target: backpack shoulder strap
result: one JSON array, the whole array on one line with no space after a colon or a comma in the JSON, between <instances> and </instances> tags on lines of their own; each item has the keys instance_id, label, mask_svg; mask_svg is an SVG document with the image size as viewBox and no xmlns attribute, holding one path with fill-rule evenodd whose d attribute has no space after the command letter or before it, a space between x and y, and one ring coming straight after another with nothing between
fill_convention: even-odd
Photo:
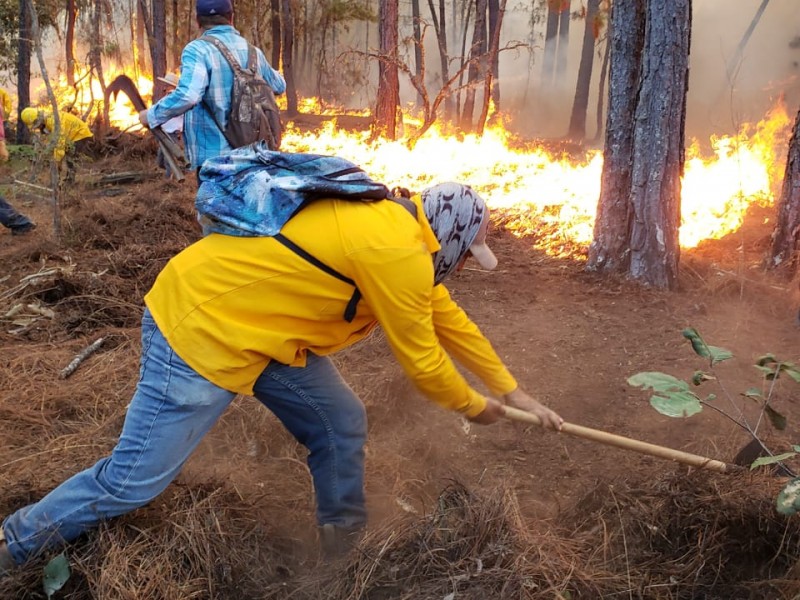
<instances>
[{"instance_id":1,"label":"backpack shoulder strap","mask_svg":"<svg viewBox=\"0 0 800 600\"><path fill-rule=\"evenodd\" d=\"M230 49L220 40L213 36L203 35L199 39L210 43L218 49L234 71L239 72L243 71L243 68L238 61L233 55ZM248 46L252 47L249 43Z\"/></svg>"},{"instance_id":2,"label":"backpack shoulder strap","mask_svg":"<svg viewBox=\"0 0 800 600\"><path fill-rule=\"evenodd\" d=\"M258 59L255 46L248 43L248 57L247 62L245 68L251 71L260 77L258 66Z\"/></svg>"}]
</instances>

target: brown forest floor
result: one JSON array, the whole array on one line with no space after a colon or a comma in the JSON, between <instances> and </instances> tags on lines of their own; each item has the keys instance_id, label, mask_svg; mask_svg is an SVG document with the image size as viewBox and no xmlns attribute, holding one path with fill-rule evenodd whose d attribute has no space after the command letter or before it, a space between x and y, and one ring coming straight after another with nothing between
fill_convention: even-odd
<instances>
[{"instance_id":1,"label":"brown forest floor","mask_svg":"<svg viewBox=\"0 0 800 600\"><path fill-rule=\"evenodd\" d=\"M303 453L268 412L250 398L240 398L204 442L174 485L151 505L112 522L68 547L74 576L56 598L246 598L436 598L793 598L800 592L800 521L777 516L773 502L782 480L762 473L719 475L571 437L504 422L490 427L471 426L422 399L407 383L380 334L337 356L339 367L367 405L370 424L367 485L372 519L369 533L352 559L330 568L316 565L312 495ZM5 186L6 197L40 224L34 234L18 238L0 230L0 516L38 498L61 480L107 453L115 442L137 376L141 298L166 260L200 235L193 216L193 187L163 180L147 154L134 144L121 145L117 155L85 164L77 184L65 193L61 244L52 239L49 204L18 186ZM625 384L628 376L643 370L662 370L686 379L704 366L681 335L683 327L695 326L709 343L731 349L737 357L717 369L732 397L761 384L752 362L767 351L785 360L798 360L795 285L763 272L759 264L769 241L769 209L752 213L741 231L683 254L680 291L660 292L586 273L579 261L550 258L537 248L535 237L515 238L498 221L490 237L501 264L493 274L465 269L448 287L492 341L523 385L572 422L728 461L749 438L710 409L688 420L673 420L655 413L643 393ZM0 598L43 598L40 559L0 584ZM797 440L798 387L781 384L773 405L789 419L789 430L771 438L777 445ZM102 335L105 344L66 380L58 375L79 351ZM133 184L96 185L101 173L147 171L153 177ZM25 165L16 160L0 174L5 182L26 176Z\"/></svg>"}]
</instances>

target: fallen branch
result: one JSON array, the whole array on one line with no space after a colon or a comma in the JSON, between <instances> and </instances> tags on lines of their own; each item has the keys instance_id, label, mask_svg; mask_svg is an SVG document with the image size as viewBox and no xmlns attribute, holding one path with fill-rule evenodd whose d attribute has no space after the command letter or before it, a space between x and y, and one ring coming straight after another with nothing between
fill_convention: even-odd
<instances>
[{"instance_id":1,"label":"fallen branch","mask_svg":"<svg viewBox=\"0 0 800 600\"><path fill-rule=\"evenodd\" d=\"M78 353L75 357L69 364L69 365L60 372L60 378L65 379L72 375L82 362L92 354L97 351L104 342L104 338L101 337Z\"/></svg>"}]
</instances>

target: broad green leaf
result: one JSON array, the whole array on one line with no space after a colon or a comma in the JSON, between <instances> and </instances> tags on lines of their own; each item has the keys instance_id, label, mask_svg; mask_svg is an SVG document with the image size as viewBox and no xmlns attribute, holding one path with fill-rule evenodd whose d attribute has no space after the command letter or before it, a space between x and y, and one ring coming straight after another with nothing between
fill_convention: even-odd
<instances>
[{"instance_id":1,"label":"broad green leaf","mask_svg":"<svg viewBox=\"0 0 800 600\"><path fill-rule=\"evenodd\" d=\"M764 375L765 379L769 380L773 380L778 376L779 370L774 367L770 367L757 365L754 365L757 370L761 371Z\"/></svg>"},{"instance_id":2,"label":"broad green leaf","mask_svg":"<svg viewBox=\"0 0 800 600\"><path fill-rule=\"evenodd\" d=\"M747 391L742 394L743 396L754 399L759 399L763 398L763 397L760 390L756 388L749 388Z\"/></svg>"},{"instance_id":3,"label":"broad green leaf","mask_svg":"<svg viewBox=\"0 0 800 600\"><path fill-rule=\"evenodd\" d=\"M50 561L44 568L43 587L45 593L48 599L63 587L69 579L71 574L68 560L65 554L61 553Z\"/></svg>"},{"instance_id":4,"label":"broad green leaf","mask_svg":"<svg viewBox=\"0 0 800 600\"><path fill-rule=\"evenodd\" d=\"M641 387L645 389L652 389L656 392L669 392L682 390L687 391L690 389L687 383L670 375L659 372L640 372L628 378L628 384L637 387Z\"/></svg>"},{"instance_id":5,"label":"broad green leaf","mask_svg":"<svg viewBox=\"0 0 800 600\"><path fill-rule=\"evenodd\" d=\"M702 408L699 398L690 392L662 392L651 397L650 404L660 413L666 416L677 418L688 417L701 412Z\"/></svg>"},{"instance_id":6,"label":"broad green leaf","mask_svg":"<svg viewBox=\"0 0 800 600\"><path fill-rule=\"evenodd\" d=\"M779 494L776 501L776 507L778 512L785 515L792 515L798 512L800 508L800 477L790 480Z\"/></svg>"},{"instance_id":7,"label":"broad green leaf","mask_svg":"<svg viewBox=\"0 0 800 600\"><path fill-rule=\"evenodd\" d=\"M751 464L750 468L751 470L761 466L772 464L783 461L796 456L796 452L789 452L778 455L761 457L757 459Z\"/></svg>"},{"instance_id":8,"label":"broad green leaf","mask_svg":"<svg viewBox=\"0 0 800 600\"><path fill-rule=\"evenodd\" d=\"M772 424L775 428L781 431L785 430L787 425L787 419L768 404L765 404L764 409Z\"/></svg>"},{"instance_id":9,"label":"broad green leaf","mask_svg":"<svg viewBox=\"0 0 800 600\"><path fill-rule=\"evenodd\" d=\"M788 376L792 378L795 382L800 383L800 369L795 365L791 363L782 363L781 368Z\"/></svg>"},{"instance_id":10,"label":"broad green leaf","mask_svg":"<svg viewBox=\"0 0 800 600\"><path fill-rule=\"evenodd\" d=\"M682 335L691 342L693 349L699 356L710 359L712 366L718 363L733 357L733 353L726 349L708 345L694 328L687 328L683 330Z\"/></svg>"},{"instance_id":11,"label":"broad green leaf","mask_svg":"<svg viewBox=\"0 0 800 600\"><path fill-rule=\"evenodd\" d=\"M692 378L692 382L695 386L699 386L705 381L715 380L716 378L702 371L695 371Z\"/></svg>"},{"instance_id":12,"label":"broad green leaf","mask_svg":"<svg viewBox=\"0 0 800 600\"><path fill-rule=\"evenodd\" d=\"M795 452L800 453L800 445L793 445L792 448Z\"/></svg>"},{"instance_id":13,"label":"broad green leaf","mask_svg":"<svg viewBox=\"0 0 800 600\"><path fill-rule=\"evenodd\" d=\"M758 358L756 364L759 366L765 366L769 364L776 363L778 362L776 358L773 354L769 353Z\"/></svg>"}]
</instances>

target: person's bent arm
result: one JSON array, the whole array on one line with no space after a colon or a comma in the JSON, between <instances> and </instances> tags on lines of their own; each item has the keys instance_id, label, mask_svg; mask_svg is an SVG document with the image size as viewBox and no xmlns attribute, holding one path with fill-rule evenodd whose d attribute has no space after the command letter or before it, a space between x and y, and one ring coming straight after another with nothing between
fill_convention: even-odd
<instances>
[{"instance_id":1,"label":"person's bent arm","mask_svg":"<svg viewBox=\"0 0 800 600\"><path fill-rule=\"evenodd\" d=\"M490 343L461 307L454 302L443 284L434 289L432 305L434 310L433 317L437 335L445 349L460 363L480 378L493 394L504 398L509 405L533 413L541 419L543 427L559 430L563 421L560 416L534 399L521 389ZM496 406L489 405L485 414L478 415L474 420L482 424L492 423L503 416L501 411L502 405L498 402Z\"/></svg>"},{"instance_id":2,"label":"person's bent arm","mask_svg":"<svg viewBox=\"0 0 800 600\"><path fill-rule=\"evenodd\" d=\"M384 331L395 356L405 372L423 394L443 407L460 412L470 418L484 412L488 400L469 386L441 345L434 330L431 301L433 274L430 255L421 248L417 250L403 249L375 252L367 249L352 256L355 269L354 278L363 296L362 302L368 304Z\"/></svg>"},{"instance_id":3,"label":"person's bent arm","mask_svg":"<svg viewBox=\"0 0 800 600\"><path fill-rule=\"evenodd\" d=\"M201 101L209 83L209 77L205 61L202 53L207 50L201 48L206 42L195 41L187 45L183 51L181 58L181 75L176 89L164 97L148 109L144 118L140 113L140 120L142 124L152 128L160 125L177 116L182 115Z\"/></svg>"}]
</instances>

